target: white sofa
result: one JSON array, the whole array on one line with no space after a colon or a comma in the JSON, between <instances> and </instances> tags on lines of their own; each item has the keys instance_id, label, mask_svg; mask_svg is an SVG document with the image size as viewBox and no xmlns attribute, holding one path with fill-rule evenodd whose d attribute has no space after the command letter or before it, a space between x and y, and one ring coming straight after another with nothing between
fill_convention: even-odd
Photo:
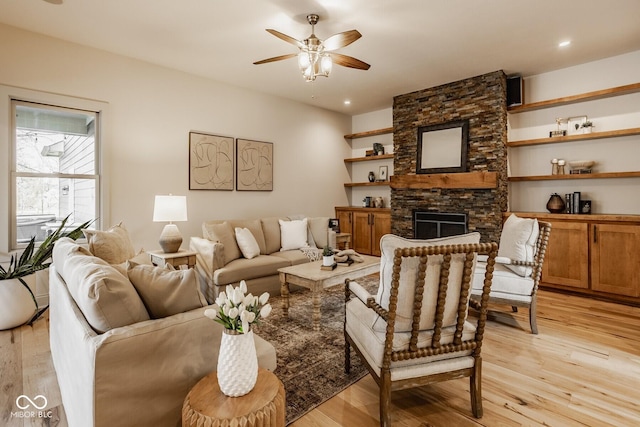
<instances>
[{"instance_id":1,"label":"white sofa","mask_svg":"<svg viewBox=\"0 0 640 427\"><path fill-rule=\"evenodd\" d=\"M327 245L335 248L335 234L328 226L330 217L315 217L311 218L291 217L280 218L270 217L261 219L239 220L209 220L202 224L203 237L191 237L190 242L190 249L196 252L196 267L201 279L201 289L208 302L212 303L219 293L229 284L236 285L243 279L246 283L249 291L255 295L268 292L272 295L280 295L280 286L278 269L289 266L309 262L314 250L317 256L320 249ZM252 258L245 257L235 237L235 228L247 228L255 239L260 253ZM306 231L303 239L293 239L282 227L294 221L306 221ZM300 241L299 244L293 244L292 240ZM299 247L307 245L306 250Z\"/></svg>"},{"instance_id":2,"label":"white sofa","mask_svg":"<svg viewBox=\"0 0 640 427\"><path fill-rule=\"evenodd\" d=\"M114 285L110 290L102 270L112 271L99 260L87 253L86 249L72 254L67 250L54 252L54 262L50 270L50 339L51 351L66 416L71 427L104 426L180 426L182 404L190 389L204 376L216 369L222 326L202 315L206 306L160 318L139 321L128 325L117 326L101 333L95 330L95 317L103 313L92 312L86 307L87 299L97 298L96 293L102 292L101 297L110 297L105 292L119 292ZM255 336L259 366L273 371L276 366L275 349L271 344ZM82 272L70 270L68 260L78 256L91 257L90 262L100 266L90 278L82 279ZM127 302L118 304L118 309L132 307L133 296ZM77 296L78 289L85 294ZM83 279L85 283L72 283ZM194 275L195 289L198 281ZM81 307L87 312L87 318Z\"/></svg>"}]
</instances>

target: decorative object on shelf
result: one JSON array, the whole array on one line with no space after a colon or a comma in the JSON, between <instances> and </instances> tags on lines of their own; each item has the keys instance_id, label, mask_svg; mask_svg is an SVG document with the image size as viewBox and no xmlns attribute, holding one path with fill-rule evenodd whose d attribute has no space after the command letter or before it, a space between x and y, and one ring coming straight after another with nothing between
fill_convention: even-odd
<instances>
[{"instance_id":1,"label":"decorative object on shelf","mask_svg":"<svg viewBox=\"0 0 640 427\"><path fill-rule=\"evenodd\" d=\"M334 258L334 252L332 248L328 245L325 245L323 249L323 256L322 265L325 266L331 266L335 263Z\"/></svg>"},{"instance_id":2,"label":"decorative object on shelf","mask_svg":"<svg viewBox=\"0 0 640 427\"><path fill-rule=\"evenodd\" d=\"M55 242L64 236L75 240L83 236L82 230L88 227L94 221L88 221L69 231L63 231L68 228L66 224L70 215L63 219L57 229L50 234L39 246L36 251L36 236L32 237L27 246L20 257L11 255L7 269L0 265L0 330L10 329L27 323L31 324L49 307L47 306L38 311L38 304L32 290L36 288L36 273L49 267Z\"/></svg>"},{"instance_id":3,"label":"decorative object on shelf","mask_svg":"<svg viewBox=\"0 0 640 427\"><path fill-rule=\"evenodd\" d=\"M565 203L561 196L556 193L553 193L548 201L546 205L547 210L552 213L563 213L565 210Z\"/></svg>"},{"instance_id":4,"label":"decorative object on shelf","mask_svg":"<svg viewBox=\"0 0 640 427\"><path fill-rule=\"evenodd\" d=\"M371 157L375 155L375 151L373 150L366 150L365 152L365 156L367 157Z\"/></svg>"},{"instance_id":5,"label":"decorative object on shelf","mask_svg":"<svg viewBox=\"0 0 640 427\"><path fill-rule=\"evenodd\" d=\"M153 222L169 222L164 228L161 234L159 242L162 249L165 253L174 253L178 251L182 242L182 237L178 228L173 222L182 221L187 221L187 211L186 196L169 195L155 195Z\"/></svg>"},{"instance_id":6,"label":"decorative object on shelf","mask_svg":"<svg viewBox=\"0 0 640 427\"><path fill-rule=\"evenodd\" d=\"M572 213L573 194L572 193L568 193L566 194L565 195L565 203L566 207L565 212L569 214Z\"/></svg>"},{"instance_id":7,"label":"decorative object on shelf","mask_svg":"<svg viewBox=\"0 0 640 427\"><path fill-rule=\"evenodd\" d=\"M556 130L552 131L549 132L549 137L555 137L566 136L567 132L566 129L561 129L561 125L564 123L567 123L567 119L561 118L556 118L556 123L557 127Z\"/></svg>"},{"instance_id":8,"label":"decorative object on shelf","mask_svg":"<svg viewBox=\"0 0 640 427\"><path fill-rule=\"evenodd\" d=\"M553 175L557 175L558 173L558 159L555 158L551 160L552 167L552 171L551 174Z\"/></svg>"},{"instance_id":9,"label":"decorative object on shelf","mask_svg":"<svg viewBox=\"0 0 640 427\"><path fill-rule=\"evenodd\" d=\"M592 122L593 121L587 120L581 125L582 133L584 134L588 134L592 132L592 129L594 126Z\"/></svg>"},{"instance_id":10,"label":"decorative object on shelf","mask_svg":"<svg viewBox=\"0 0 640 427\"><path fill-rule=\"evenodd\" d=\"M384 154L384 146L380 143L374 143L373 146L373 150L374 148L375 155L380 155Z\"/></svg>"},{"instance_id":11,"label":"decorative object on shelf","mask_svg":"<svg viewBox=\"0 0 640 427\"><path fill-rule=\"evenodd\" d=\"M366 196L363 200L363 207L370 207L371 205L371 196Z\"/></svg>"},{"instance_id":12,"label":"decorative object on shelf","mask_svg":"<svg viewBox=\"0 0 640 427\"><path fill-rule=\"evenodd\" d=\"M234 159L233 154L234 138L214 135L196 132L189 132L189 190L225 190L232 191L234 187Z\"/></svg>"},{"instance_id":13,"label":"decorative object on shelf","mask_svg":"<svg viewBox=\"0 0 640 427\"><path fill-rule=\"evenodd\" d=\"M558 162L558 172L556 172L560 175L564 175L566 173L565 170L565 160L559 159Z\"/></svg>"},{"instance_id":14,"label":"decorative object on shelf","mask_svg":"<svg viewBox=\"0 0 640 427\"><path fill-rule=\"evenodd\" d=\"M260 320L267 317L271 313L272 307L268 304L269 294L265 291L259 298L250 294L245 295L248 289L244 280L235 288L229 284L224 291L220 293L212 307L204 311L205 316L223 325L224 328L219 353L217 369L218 382L222 393L230 397L238 397L249 393L255 385L258 373L257 357L251 324L259 324Z\"/></svg>"},{"instance_id":15,"label":"decorative object on shelf","mask_svg":"<svg viewBox=\"0 0 640 427\"><path fill-rule=\"evenodd\" d=\"M273 143L256 141L241 139L236 139L236 189L239 191L273 191Z\"/></svg>"},{"instance_id":16,"label":"decorative object on shelf","mask_svg":"<svg viewBox=\"0 0 640 427\"><path fill-rule=\"evenodd\" d=\"M575 161L570 161L568 162L570 169L570 174L587 174L592 173L592 166L597 162L593 161L581 160L577 160Z\"/></svg>"},{"instance_id":17,"label":"decorative object on shelf","mask_svg":"<svg viewBox=\"0 0 640 427\"><path fill-rule=\"evenodd\" d=\"M371 182L375 182L376 178L375 179L375 175L373 171L370 171L368 175L368 181Z\"/></svg>"},{"instance_id":18,"label":"decorative object on shelf","mask_svg":"<svg viewBox=\"0 0 640 427\"><path fill-rule=\"evenodd\" d=\"M388 177L388 166L380 166L379 169L379 181L387 181Z\"/></svg>"},{"instance_id":19,"label":"decorative object on shelf","mask_svg":"<svg viewBox=\"0 0 640 427\"><path fill-rule=\"evenodd\" d=\"M591 207L592 205L591 200L581 200L580 203L580 214L591 214Z\"/></svg>"},{"instance_id":20,"label":"decorative object on shelf","mask_svg":"<svg viewBox=\"0 0 640 427\"><path fill-rule=\"evenodd\" d=\"M572 198L572 209L571 213L574 214L580 214L580 210L581 192L574 192Z\"/></svg>"},{"instance_id":21,"label":"decorative object on shelf","mask_svg":"<svg viewBox=\"0 0 640 427\"><path fill-rule=\"evenodd\" d=\"M373 198L373 207L376 208L383 208L384 206L384 202L382 197L380 196Z\"/></svg>"},{"instance_id":22,"label":"decorative object on shelf","mask_svg":"<svg viewBox=\"0 0 640 427\"><path fill-rule=\"evenodd\" d=\"M329 228L335 232L338 233L340 232L340 223L338 218L333 218L329 219Z\"/></svg>"},{"instance_id":23,"label":"decorative object on shelf","mask_svg":"<svg viewBox=\"0 0 640 427\"><path fill-rule=\"evenodd\" d=\"M567 120L568 125L567 128L567 134L570 135L582 134L581 126L588 120L586 116L577 116L575 117L569 117Z\"/></svg>"}]
</instances>

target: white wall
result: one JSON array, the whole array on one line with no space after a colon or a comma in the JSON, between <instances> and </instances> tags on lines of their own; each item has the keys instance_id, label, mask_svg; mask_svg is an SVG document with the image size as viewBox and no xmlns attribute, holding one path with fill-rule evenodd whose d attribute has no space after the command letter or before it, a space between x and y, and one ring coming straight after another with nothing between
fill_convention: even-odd
<instances>
[{"instance_id":1,"label":"white wall","mask_svg":"<svg viewBox=\"0 0 640 427\"><path fill-rule=\"evenodd\" d=\"M106 209L102 216L104 229L120 221L124 222L137 248L156 249L158 238L164 224L152 222L153 201L156 194L187 195L189 222L177 224L184 236L201 235L200 224L206 219L245 218L302 213L312 216L333 216L334 206L349 203L343 184L350 178L342 160L352 155L342 136L351 132L351 120L348 116L223 84L143 62L5 26L0 25L0 84L98 101L108 104L102 151ZM188 191L188 134L191 130L274 143L274 188L272 192ZM0 251L7 251L9 150L8 115L0 117L0 218ZM9 103L4 97L0 103Z\"/></svg>"},{"instance_id":2,"label":"white wall","mask_svg":"<svg viewBox=\"0 0 640 427\"><path fill-rule=\"evenodd\" d=\"M640 170L640 136L632 136L530 146L518 148L509 148L509 168L512 176L551 175L551 159L578 160L593 160L597 162L593 168L594 172L620 172ZM510 209L514 211L546 212L546 203L552 193L565 194L580 190L582 199L592 199L592 212L604 214L640 214L640 199L637 195L640 187L640 178L625 178L621 179L603 179L520 182L510 184ZM640 82L640 50L631 53L525 78L525 101L529 103L573 95ZM595 125L594 132L640 127L640 93L627 95L509 115L509 140L534 139L548 137L550 131L556 129L556 117L566 118L586 115Z\"/></svg>"}]
</instances>

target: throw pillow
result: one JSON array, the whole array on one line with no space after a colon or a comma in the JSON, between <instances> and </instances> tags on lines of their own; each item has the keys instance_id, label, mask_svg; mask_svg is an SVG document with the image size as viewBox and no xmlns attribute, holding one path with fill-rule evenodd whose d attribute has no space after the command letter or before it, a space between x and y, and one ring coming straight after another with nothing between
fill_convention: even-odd
<instances>
[{"instance_id":1,"label":"throw pillow","mask_svg":"<svg viewBox=\"0 0 640 427\"><path fill-rule=\"evenodd\" d=\"M376 298L376 302L387 310L389 306L392 276L394 264L394 252L396 248L480 243L480 234L475 232L466 234L426 240L412 240L389 234L382 237L380 244L382 250L380 274L380 284ZM418 271L418 258L411 258L402 260L396 315L396 331L412 331L413 302L415 293L415 287ZM438 285L440 270L439 265L443 256L429 257L423 297L423 306L419 326L421 330L433 329L434 325L433 321L435 313L438 294ZM447 290L447 301L443 310L443 327L451 326L455 324L459 299L461 290L460 285L464 267L464 256L459 254L452 257L449 273L449 286ZM377 316L373 326L376 331L382 332L386 331L386 322Z\"/></svg>"},{"instance_id":2,"label":"throw pillow","mask_svg":"<svg viewBox=\"0 0 640 427\"><path fill-rule=\"evenodd\" d=\"M232 261L241 257L241 252L236 241L233 229L227 221L220 223L203 223L203 231L204 237L211 241L222 243L224 247L224 261L225 265Z\"/></svg>"},{"instance_id":3,"label":"throw pillow","mask_svg":"<svg viewBox=\"0 0 640 427\"><path fill-rule=\"evenodd\" d=\"M309 227L315 246L319 248L323 248L327 245L329 245L328 237L329 223L329 217L317 217L308 219ZM311 241L308 242L311 244Z\"/></svg>"},{"instance_id":4,"label":"throw pillow","mask_svg":"<svg viewBox=\"0 0 640 427\"><path fill-rule=\"evenodd\" d=\"M308 246L307 237L307 232L308 222L306 218L301 220L295 220L287 221L279 220L281 232L281 251L292 250Z\"/></svg>"},{"instance_id":5,"label":"throw pillow","mask_svg":"<svg viewBox=\"0 0 640 427\"><path fill-rule=\"evenodd\" d=\"M509 218L504 223L501 235L497 257L504 257L519 261L533 261L535 255L536 243L539 233L539 227L537 219L521 218L512 213ZM528 278L532 273L532 268L524 266L516 266L505 263L505 266L517 274Z\"/></svg>"},{"instance_id":6,"label":"throw pillow","mask_svg":"<svg viewBox=\"0 0 640 427\"><path fill-rule=\"evenodd\" d=\"M136 291L129 280L102 259L76 251L69 255L66 259L63 270L65 274L63 278L71 295L91 327L100 334L115 328L129 325L149 319L149 315Z\"/></svg>"},{"instance_id":7,"label":"throw pillow","mask_svg":"<svg viewBox=\"0 0 640 427\"><path fill-rule=\"evenodd\" d=\"M129 261L127 270L128 276L148 310L152 318L162 318L208 305L200 290L197 275L195 269L179 270L170 270L159 267L137 264Z\"/></svg>"},{"instance_id":8,"label":"throw pillow","mask_svg":"<svg viewBox=\"0 0 640 427\"><path fill-rule=\"evenodd\" d=\"M92 255L88 250L69 237L62 237L55 242L52 254L52 263L57 273L64 277L65 277L64 265L68 257L75 253L78 253L86 255Z\"/></svg>"},{"instance_id":9,"label":"throw pillow","mask_svg":"<svg viewBox=\"0 0 640 427\"><path fill-rule=\"evenodd\" d=\"M260 249L258 244L255 238L251 232L248 228L242 228L236 227L235 232L236 240L241 252L246 259L252 259L260 254Z\"/></svg>"},{"instance_id":10,"label":"throw pillow","mask_svg":"<svg viewBox=\"0 0 640 427\"><path fill-rule=\"evenodd\" d=\"M127 231L128 230L120 223L105 231L84 229L83 232L88 242L89 250L93 255L98 257L110 264L119 264L126 261L134 256L135 252Z\"/></svg>"}]
</instances>

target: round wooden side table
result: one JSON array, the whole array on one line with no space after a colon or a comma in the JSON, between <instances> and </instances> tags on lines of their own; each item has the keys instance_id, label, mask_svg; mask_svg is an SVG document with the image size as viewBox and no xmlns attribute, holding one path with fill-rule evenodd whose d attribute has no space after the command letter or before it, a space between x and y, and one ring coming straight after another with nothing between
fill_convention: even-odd
<instances>
[{"instance_id":1,"label":"round wooden side table","mask_svg":"<svg viewBox=\"0 0 640 427\"><path fill-rule=\"evenodd\" d=\"M200 380L190 391L184 401L182 411L182 427L188 427L203 426L207 425L219 427L241 426L254 427L285 427L285 393L283 383L272 373L263 369L259 369L256 384L253 390L246 395L239 397L228 397L221 392L215 371Z\"/></svg>"}]
</instances>

